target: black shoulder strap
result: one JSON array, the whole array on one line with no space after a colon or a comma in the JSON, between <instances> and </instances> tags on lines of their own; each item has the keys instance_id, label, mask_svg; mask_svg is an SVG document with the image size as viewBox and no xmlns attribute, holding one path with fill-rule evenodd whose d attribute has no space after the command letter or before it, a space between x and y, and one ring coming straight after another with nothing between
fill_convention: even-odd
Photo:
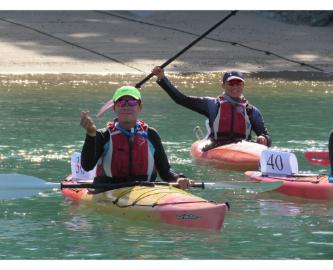
<instances>
[{"instance_id":1,"label":"black shoulder strap","mask_svg":"<svg viewBox=\"0 0 333 270\"><path fill-rule=\"evenodd\" d=\"M253 123L253 107L252 105L248 103L246 107L246 112L249 118L251 123Z\"/></svg>"}]
</instances>

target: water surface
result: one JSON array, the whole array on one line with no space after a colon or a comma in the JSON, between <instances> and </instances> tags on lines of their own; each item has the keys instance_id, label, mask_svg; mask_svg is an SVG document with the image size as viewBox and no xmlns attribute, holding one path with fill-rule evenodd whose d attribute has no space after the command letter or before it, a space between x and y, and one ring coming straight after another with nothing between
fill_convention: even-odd
<instances>
[{"instance_id":1,"label":"water surface","mask_svg":"<svg viewBox=\"0 0 333 270\"><path fill-rule=\"evenodd\" d=\"M213 259L333 259L333 203L296 199L269 192L259 194L217 189L213 190L192 190L192 192L207 199L222 202L228 201L231 205L221 232L211 232L192 230L167 225L145 224L116 218L107 214L72 205L63 198L59 190L47 191L33 197L0 202L0 259ZM111 98L114 89L124 84L134 85L140 78L118 76L88 79L64 80L54 77L41 79L31 78L24 80L3 80L0 86L0 173L20 173L34 176L53 182L59 182L70 172L69 160L72 153L81 149L85 132L79 127L80 110L89 110L93 116L105 101ZM247 82L245 94L251 103L260 108L273 138L273 147L282 150L291 150L296 154L301 172L327 173L328 168L307 164L303 157L303 151L312 148L326 149L329 133L333 126L332 110L333 98L333 82L266 80L251 79ZM243 181L243 173L218 170L193 163L188 150L195 138L192 131L196 125L204 126L204 117L177 105L152 81L143 88L144 111L141 118L159 131L173 168L193 179L220 182ZM172 78L184 92L191 95L216 96L219 92L218 77L214 75L193 75ZM114 115L110 112L95 122L101 128Z\"/></svg>"}]
</instances>

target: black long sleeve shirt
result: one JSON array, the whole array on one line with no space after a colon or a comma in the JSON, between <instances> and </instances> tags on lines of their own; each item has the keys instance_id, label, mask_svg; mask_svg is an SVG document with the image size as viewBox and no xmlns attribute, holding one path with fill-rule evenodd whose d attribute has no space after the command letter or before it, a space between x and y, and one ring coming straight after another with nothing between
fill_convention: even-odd
<instances>
[{"instance_id":1,"label":"black long sleeve shirt","mask_svg":"<svg viewBox=\"0 0 333 270\"><path fill-rule=\"evenodd\" d=\"M109 142L110 138L110 132L106 128L97 130L95 138L87 135L82 149L81 156L81 165L84 170L88 171L93 169L102 155L104 151L104 145ZM159 135L155 129L148 127L148 140L151 142L155 149L154 155L155 165L157 171L160 177L163 181L170 182L176 181L179 177L183 176L176 173L172 170L163 146ZM157 176L156 174L153 178L155 180Z\"/></svg>"},{"instance_id":2,"label":"black long sleeve shirt","mask_svg":"<svg viewBox=\"0 0 333 270\"><path fill-rule=\"evenodd\" d=\"M203 115L207 117L209 121L209 126L212 128L214 120L218 114L219 106L219 102L218 98L208 97L187 96L182 93L164 76L164 77L157 81L157 82L174 101L178 104L190 109ZM253 130L257 136L264 136L267 140L268 146L271 146L272 140L267 128L266 127L261 113L254 105L250 105L252 112L252 117L250 117L251 125Z\"/></svg>"}]
</instances>

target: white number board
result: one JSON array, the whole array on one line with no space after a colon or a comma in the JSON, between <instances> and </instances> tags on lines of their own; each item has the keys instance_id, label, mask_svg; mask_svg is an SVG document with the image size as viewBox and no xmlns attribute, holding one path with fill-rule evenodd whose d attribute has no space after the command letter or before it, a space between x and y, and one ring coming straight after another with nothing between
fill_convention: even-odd
<instances>
[{"instance_id":1,"label":"white number board","mask_svg":"<svg viewBox=\"0 0 333 270\"><path fill-rule=\"evenodd\" d=\"M287 152L283 152L268 150L263 150L261 154L260 163L261 173L264 175L280 175L287 176L295 174L298 174L298 164L296 156L292 153Z\"/></svg>"},{"instance_id":2,"label":"white number board","mask_svg":"<svg viewBox=\"0 0 333 270\"><path fill-rule=\"evenodd\" d=\"M81 153L77 152L74 152L71 158L71 167L72 177L75 179L79 179L83 180L88 179L92 179L95 177L96 173L96 165L95 168L93 170L86 172L81 166Z\"/></svg>"}]
</instances>

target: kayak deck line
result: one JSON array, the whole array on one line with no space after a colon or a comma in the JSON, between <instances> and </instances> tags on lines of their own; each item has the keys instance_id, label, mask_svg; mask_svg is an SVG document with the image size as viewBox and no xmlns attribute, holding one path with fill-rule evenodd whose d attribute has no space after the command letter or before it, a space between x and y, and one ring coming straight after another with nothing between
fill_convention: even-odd
<instances>
[{"instance_id":1,"label":"kayak deck line","mask_svg":"<svg viewBox=\"0 0 333 270\"><path fill-rule=\"evenodd\" d=\"M153 190L149 190L143 193L138 197L134 203L146 198L150 196L153 196L157 194L161 194L161 196L159 200L168 194L178 194L181 192L176 192L171 190L171 188L169 190L165 190L165 187L158 187L155 185L151 187L155 188ZM125 190L124 192L119 194L119 195L114 202L115 204L119 201L118 200L125 196L132 191L128 190ZM141 189L145 191L146 187L142 187ZM164 196L162 196L161 192L160 192L162 189ZM140 188L140 186L136 186L139 187L136 189L140 190ZM183 193L186 194L186 192ZM172 186L168 186L170 187Z\"/></svg>"},{"instance_id":2,"label":"kayak deck line","mask_svg":"<svg viewBox=\"0 0 333 270\"><path fill-rule=\"evenodd\" d=\"M283 176L278 177L280 176L264 175L260 175L263 177L268 177L274 179L286 181L295 182L307 182L311 183L316 184L320 183L321 181L325 181L327 175L322 174L318 175L307 175L297 174L299 175ZM313 177L317 177L316 178L314 181Z\"/></svg>"},{"instance_id":3,"label":"kayak deck line","mask_svg":"<svg viewBox=\"0 0 333 270\"><path fill-rule=\"evenodd\" d=\"M147 207L151 207L153 208L157 206L161 206L183 204L200 203L213 203L217 204L218 203L208 201L206 200L199 200L197 201L184 201L180 202L164 203L145 204L131 203L133 204L124 205L120 205L116 203L114 204L117 206L121 208L124 208L134 206Z\"/></svg>"},{"instance_id":4,"label":"kayak deck line","mask_svg":"<svg viewBox=\"0 0 333 270\"><path fill-rule=\"evenodd\" d=\"M133 205L142 206L151 206L153 207L159 205L166 205L171 203L161 203L157 203L166 196L172 194L178 194L181 192L177 191L177 192L173 190L165 190L165 187L161 188L163 187L158 188L155 185L153 190L149 190L141 194L132 204L128 205L129 206L135 206ZM150 196L154 196L156 195L160 195L156 202L154 204L150 205L138 204L138 202L147 198ZM126 190L117 197L113 202L113 203L119 207L128 207L126 206L122 206L118 205L118 201L132 191L130 190ZM187 202L178 202L176 203L172 203L174 204L189 203ZM207 200L203 200L199 202L207 202ZM188 194L185 192L183 192L183 194ZM145 190L145 187L141 188Z\"/></svg>"}]
</instances>

